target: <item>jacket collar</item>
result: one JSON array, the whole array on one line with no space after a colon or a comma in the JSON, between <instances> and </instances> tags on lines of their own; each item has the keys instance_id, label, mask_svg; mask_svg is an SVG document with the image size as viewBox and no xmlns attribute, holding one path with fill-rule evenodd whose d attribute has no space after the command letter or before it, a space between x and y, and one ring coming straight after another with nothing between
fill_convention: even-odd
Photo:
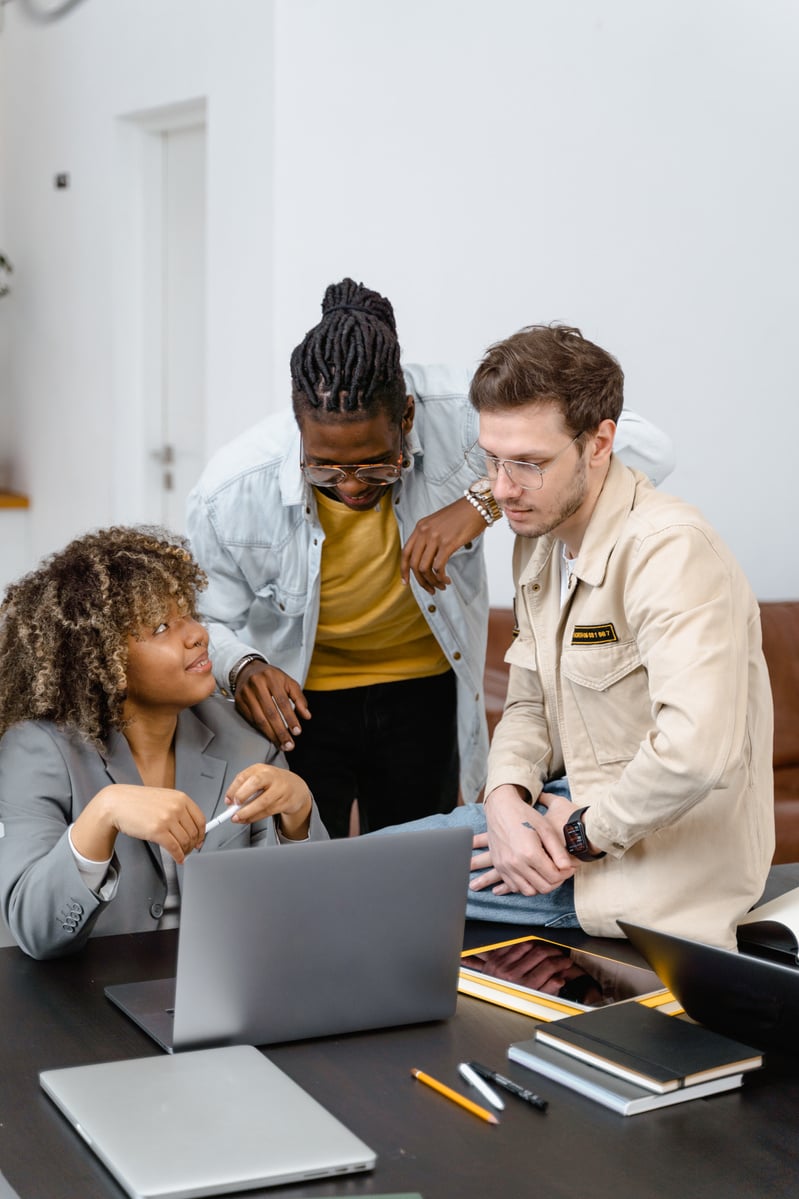
<instances>
[{"instance_id":1,"label":"jacket collar","mask_svg":"<svg viewBox=\"0 0 799 1199\"><path fill-rule=\"evenodd\" d=\"M279 478L280 482L281 501L283 505L288 507L298 505L307 506L310 489L304 478L300 469L301 439L299 428L292 414L291 430L281 465Z\"/></svg>"},{"instance_id":2,"label":"jacket collar","mask_svg":"<svg viewBox=\"0 0 799 1199\"><path fill-rule=\"evenodd\" d=\"M603 581L611 554L634 505L637 485L645 477L626 466L613 454L607 475L585 532L579 555L574 565L574 575L591 586L599 586ZM530 543L529 556L525 564L525 547L519 544L524 539L516 538L516 550L521 556L520 582L525 583L537 577L545 570L555 547L560 554L558 539L552 534L546 534Z\"/></svg>"},{"instance_id":3,"label":"jacket collar","mask_svg":"<svg viewBox=\"0 0 799 1199\"><path fill-rule=\"evenodd\" d=\"M220 801L227 762L205 752L214 739L214 734L192 708L179 713L175 743L176 753L176 788L186 793L210 818ZM114 783L141 785L141 779L127 741L120 731L114 729L101 755L109 775Z\"/></svg>"},{"instance_id":4,"label":"jacket collar","mask_svg":"<svg viewBox=\"0 0 799 1199\"><path fill-rule=\"evenodd\" d=\"M599 586L603 581L611 554L634 505L638 474L624 464L613 454L605 481L588 524L574 569L577 577L591 586Z\"/></svg>"}]
</instances>

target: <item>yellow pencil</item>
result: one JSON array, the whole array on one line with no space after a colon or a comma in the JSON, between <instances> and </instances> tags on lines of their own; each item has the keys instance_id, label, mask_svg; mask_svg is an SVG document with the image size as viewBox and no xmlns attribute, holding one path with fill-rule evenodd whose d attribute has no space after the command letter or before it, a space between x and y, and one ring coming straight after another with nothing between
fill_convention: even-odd
<instances>
[{"instance_id":1,"label":"yellow pencil","mask_svg":"<svg viewBox=\"0 0 799 1199\"><path fill-rule=\"evenodd\" d=\"M500 1123L495 1115L419 1069L413 1068L410 1074L436 1091L485 1121L494 1124Z\"/></svg>"}]
</instances>

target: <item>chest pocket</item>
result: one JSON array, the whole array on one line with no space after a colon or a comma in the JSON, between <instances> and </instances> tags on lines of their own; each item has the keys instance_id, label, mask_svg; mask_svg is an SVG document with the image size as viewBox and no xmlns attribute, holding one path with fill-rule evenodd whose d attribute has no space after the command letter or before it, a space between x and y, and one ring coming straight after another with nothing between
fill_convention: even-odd
<instances>
[{"instance_id":1,"label":"chest pocket","mask_svg":"<svg viewBox=\"0 0 799 1199\"><path fill-rule=\"evenodd\" d=\"M251 829L249 825L238 825L228 822L222 826L223 834L220 838L219 842L214 846L214 850L237 848L243 848L249 846Z\"/></svg>"},{"instance_id":2,"label":"chest pocket","mask_svg":"<svg viewBox=\"0 0 799 1199\"><path fill-rule=\"evenodd\" d=\"M593 750L599 764L626 763L634 756L642 740L653 725L646 672L636 643L630 641L611 645L570 646L562 652L561 673L579 711L585 736Z\"/></svg>"}]
</instances>

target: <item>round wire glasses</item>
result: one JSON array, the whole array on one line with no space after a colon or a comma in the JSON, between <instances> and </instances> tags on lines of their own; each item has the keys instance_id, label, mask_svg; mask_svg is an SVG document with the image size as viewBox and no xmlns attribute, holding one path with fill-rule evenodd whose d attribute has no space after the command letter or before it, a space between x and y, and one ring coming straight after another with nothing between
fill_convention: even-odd
<instances>
[{"instance_id":1,"label":"round wire glasses","mask_svg":"<svg viewBox=\"0 0 799 1199\"><path fill-rule=\"evenodd\" d=\"M510 481L525 490L538 490L542 488L545 475L565 452L582 436L582 432L576 435L563 449L553 456L546 467L542 468L535 463L527 461L500 458L488 453L476 442L464 454L466 461L479 477L487 476L491 482L495 481L502 467Z\"/></svg>"}]
</instances>

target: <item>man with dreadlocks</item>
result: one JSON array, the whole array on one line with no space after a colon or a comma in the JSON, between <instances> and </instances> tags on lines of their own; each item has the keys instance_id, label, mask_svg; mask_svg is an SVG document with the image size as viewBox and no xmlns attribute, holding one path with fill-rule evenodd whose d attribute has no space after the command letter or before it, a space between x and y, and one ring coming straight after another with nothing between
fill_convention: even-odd
<instances>
[{"instance_id":1,"label":"man with dreadlocks","mask_svg":"<svg viewBox=\"0 0 799 1199\"><path fill-rule=\"evenodd\" d=\"M307 780L331 836L347 835L353 801L357 798L361 831L452 809L459 797L474 802L484 782L488 740L482 688L489 600L480 534L500 516L486 479L476 479L464 457L477 438L477 417L467 400L468 377L442 368L402 367L393 310L389 300L348 278L326 289L320 320L290 357L293 411L270 417L216 453L189 499L188 528L194 552L210 579L201 612L209 628L216 679L248 721L287 753L289 765ZM669 441L645 421L628 414L616 443L629 462L659 480L671 469Z\"/></svg>"}]
</instances>

